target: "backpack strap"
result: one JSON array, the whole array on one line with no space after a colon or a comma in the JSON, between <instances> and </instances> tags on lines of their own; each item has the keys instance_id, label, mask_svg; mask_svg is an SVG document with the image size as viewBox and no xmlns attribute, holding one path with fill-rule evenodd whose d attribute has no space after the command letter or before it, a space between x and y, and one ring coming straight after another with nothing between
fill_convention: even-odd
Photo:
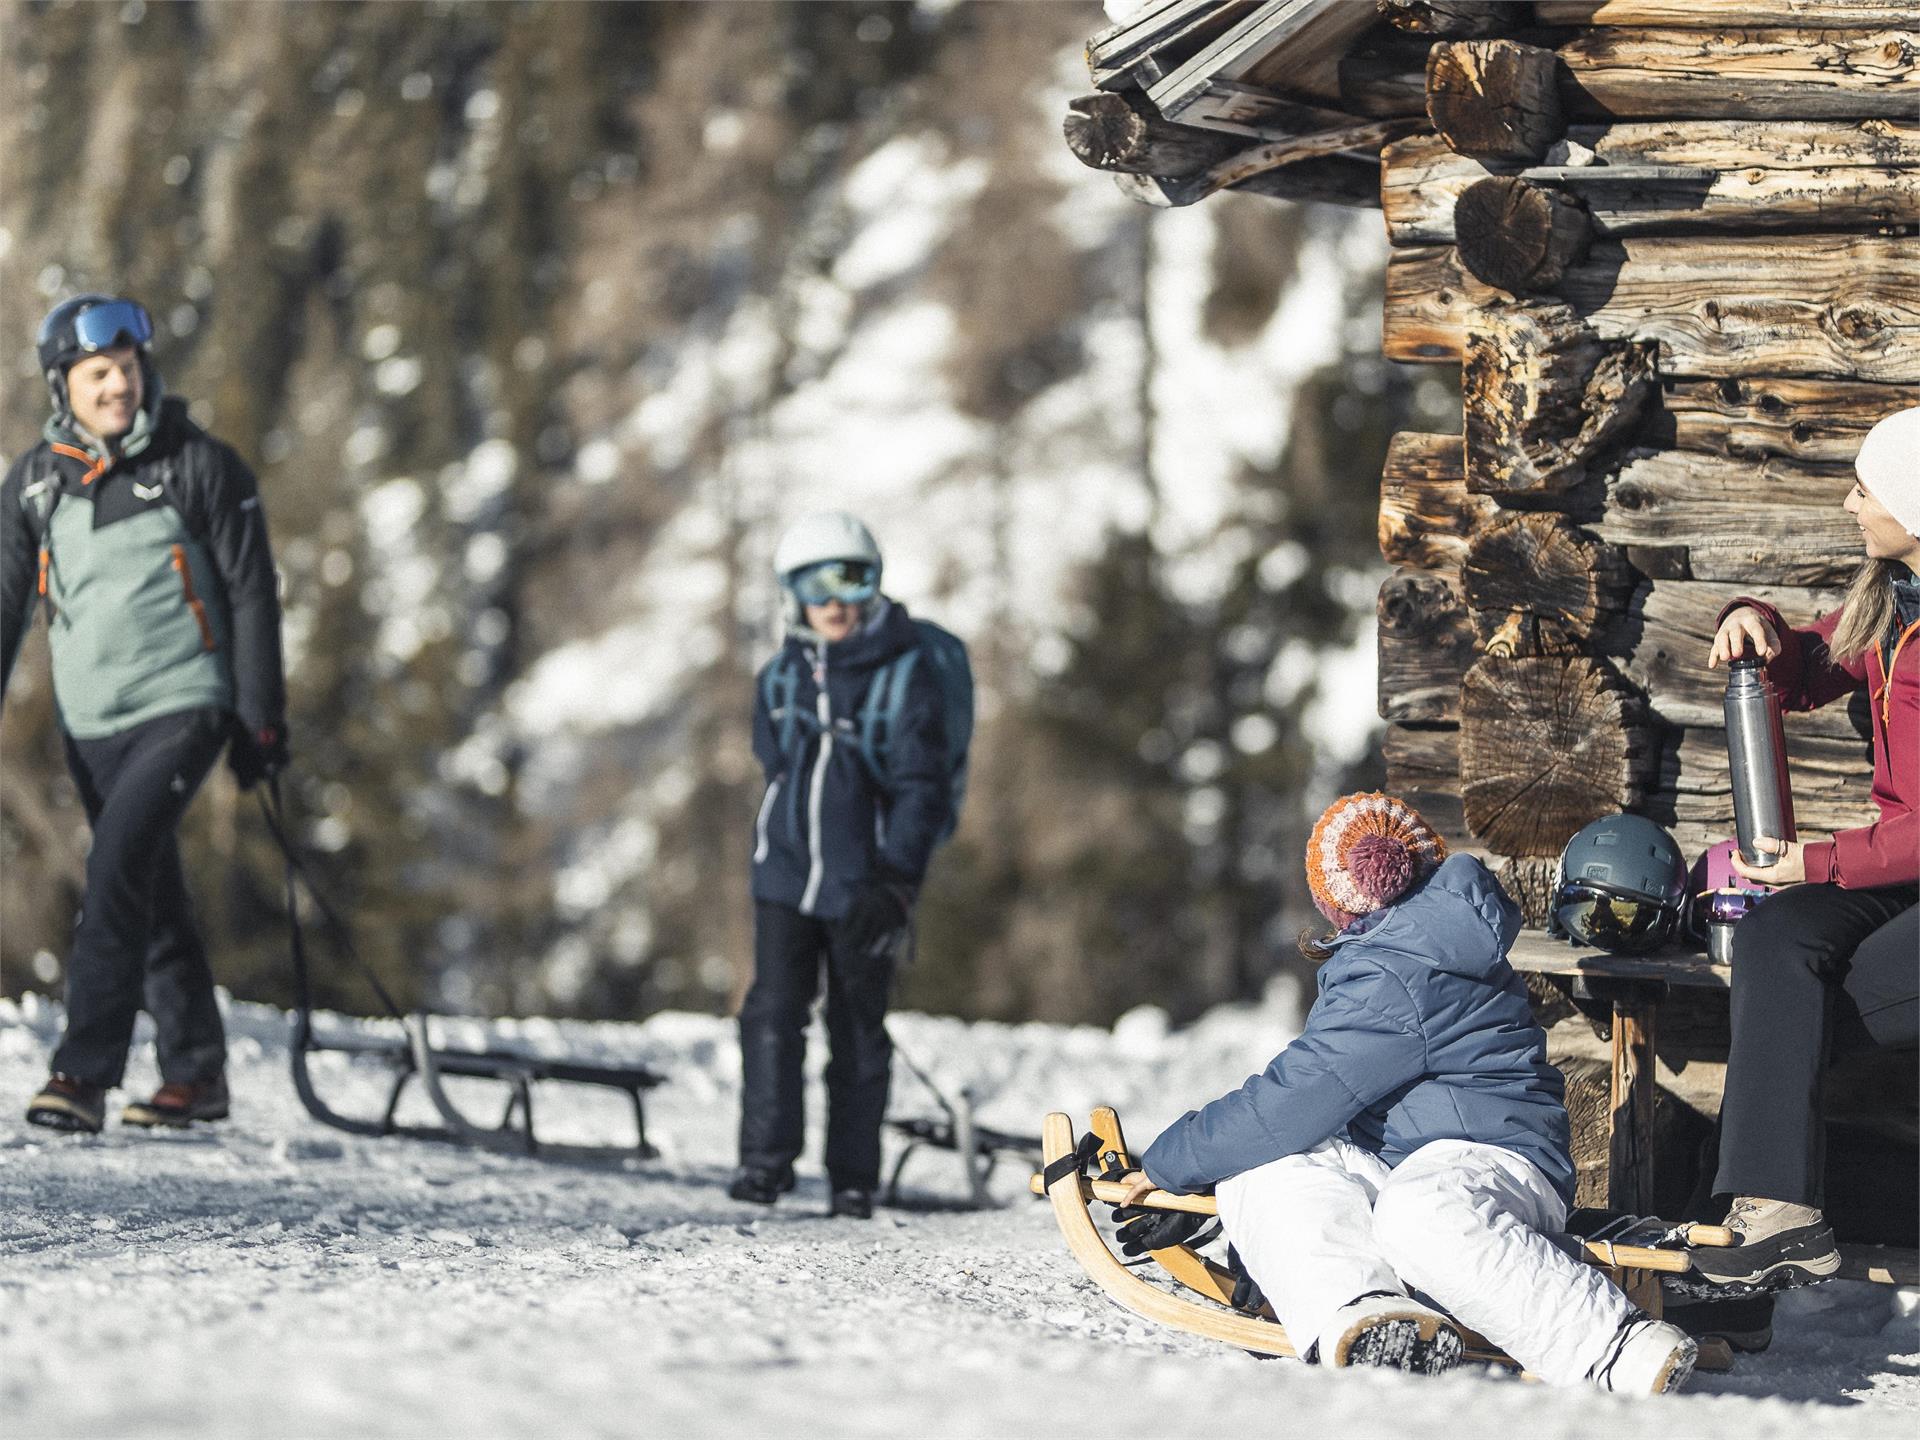
<instances>
[{"instance_id":1,"label":"backpack strap","mask_svg":"<svg viewBox=\"0 0 1920 1440\"><path fill-rule=\"evenodd\" d=\"M52 516L61 496L60 475L49 454L37 472L24 480L20 494L20 503L29 536L35 543L38 553L37 595L52 604L49 594L49 575L51 566L50 529Z\"/></svg>"},{"instance_id":2,"label":"backpack strap","mask_svg":"<svg viewBox=\"0 0 1920 1440\"><path fill-rule=\"evenodd\" d=\"M797 661L783 652L762 674L761 685L763 698L776 731L777 744L783 754L790 754L795 748L802 719L797 704L799 681Z\"/></svg>"},{"instance_id":3,"label":"backpack strap","mask_svg":"<svg viewBox=\"0 0 1920 1440\"><path fill-rule=\"evenodd\" d=\"M857 734L857 747L876 781L885 786L887 754L897 728L920 649L917 644L877 671L869 685L860 713Z\"/></svg>"}]
</instances>

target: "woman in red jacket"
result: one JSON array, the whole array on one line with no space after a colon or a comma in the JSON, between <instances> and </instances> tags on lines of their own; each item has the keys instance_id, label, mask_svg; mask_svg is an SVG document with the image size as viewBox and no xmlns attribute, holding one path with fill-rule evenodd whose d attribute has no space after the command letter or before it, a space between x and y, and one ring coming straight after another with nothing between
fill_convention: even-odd
<instances>
[{"instance_id":1,"label":"woman in red jacket","mask_svg":"<svg viewBox=\"0 0 1920 1440\"><path fill-rule=\"evenodd\" d=\"M1835 1052L1867 1045L1914 1047L1920 966L1920 609L1920 407L1890 415L1871 430L1856 460L1857 481L1844 502L1861 527L1866 557L1841 607L1807 628L1789 627L1772 605L1740 599L1725 610L1707 662L1715 668L1750 646L1768 662L1768 674L1787 709L1812 709L1865 688L1872 713L1876 822L1808 843L1770 839L1754 842L1780 859L1764 871L1734 866L1751 881L1786 886L1749 915L1735 931L1731 1016L1732 1040L1721 1119L1720 1167L1714 1191L1735 1196L1727 1223L1743 1236L1737 1248L1696 1253L1696 1266L1713 1281L1772 1290L1829 1278L1840 1266L1832 1232L1822 1216L1824 1155L1820 1103L1821 1076Z\"/></svg>"}]
</instances>

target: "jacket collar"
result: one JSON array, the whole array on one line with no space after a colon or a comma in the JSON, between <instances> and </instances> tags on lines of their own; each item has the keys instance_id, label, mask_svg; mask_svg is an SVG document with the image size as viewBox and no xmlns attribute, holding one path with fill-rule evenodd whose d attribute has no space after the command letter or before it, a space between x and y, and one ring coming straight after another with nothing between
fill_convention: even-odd
<instances>
[{"instance_id":1,"label":"jacket collar","mask_svg":"<svg viewBox=\"0 0 1920 1440\"><path fill-rule=\"evenodd\" d=\"M129 431L116 441L105 440L82 427L65 411L50 416L43 426L43 438L61 453L81 452L90 462L93 476L102 474L118 461L133 459L148 451L163 432L176 428L172 423L179 403L160 395L152 395L140 408Z\"/></svg>"}]
</instances>

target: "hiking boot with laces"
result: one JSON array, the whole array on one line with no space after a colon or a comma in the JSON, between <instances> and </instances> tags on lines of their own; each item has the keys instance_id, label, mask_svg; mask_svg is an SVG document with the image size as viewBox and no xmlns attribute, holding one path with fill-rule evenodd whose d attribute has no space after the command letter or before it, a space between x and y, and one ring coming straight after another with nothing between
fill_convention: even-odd
<instances>
[{"instance_id":1,"label":"hiking boot with laces","mask_svg":"<svg viewBox=\"0 0 1920 1440\"><path fill-rule=\"evenodd\" d=\"M148 1128L158 1126L184 1129L194 1121L213 1121L227 1118L230 1112L230 1098L224 1075L200 1082L171 1082L162 1085L148 1101L130 1103L122 1112L123 1123Z\"/></svg>"},{"instance_id":2,"label":"hiking boot with laces","mask_svg":"<svg viewBox=\"0 0 1920 1440\"><path fill-rule=\"evenodd\" d=\"M92 1084L55 1071L29 1105L25 1118L31 1124L67 1132L97 1134L103 1128L106 1087Z\"/></svg>"},{"instance_id":3,"label":"hiking boot with laces","mask_svg":"<svg viewBox=\"0 0 1920 1440\"><path fill-rule=\"evenodd\" d=\"M1621 1324L1603 1357L1590 1370L1587 1379L1599 1388L1615 1393L1657 1395L1676 1391L1690 1378L1699 1352L1694 1339L1672 1324L1637 1313Z\"/></svg>"},{"instance_id":4,"label":"hiking boot with laces","mask_svg":"<svg viewBox=\"0 0 1920 1440\"><path fill-rule=\"evenodd\" d=\"M1691 1252L1694 1270L1713 1284L1745 1291L1777 1291L1831 1279L1841 1264L1832 1231L1817 1208L1757 1197L1737 1197L1724 1223L1736 1233L1736 1243L1729 1247L1696 1246Z\"/></svg>"}]
</instances>

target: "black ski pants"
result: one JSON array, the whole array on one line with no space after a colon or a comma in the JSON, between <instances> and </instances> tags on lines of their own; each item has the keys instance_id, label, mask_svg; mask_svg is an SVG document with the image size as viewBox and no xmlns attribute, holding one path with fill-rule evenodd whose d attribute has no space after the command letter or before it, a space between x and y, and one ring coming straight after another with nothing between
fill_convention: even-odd
<instances>
[{"instance_id":1,"label":"black ski pants","mask_svg":"<svg viewBox=\"0 0 1920 1440\"><path fill-rule=\"evenodd\" d=\"M1731 1012L1732 1038L1722 1108L1717 1193L1760 1197L1818 1207L1824 1204L1825 1130L1821 1115L1822 1077L1836 1057L1866 1046L1915 1047L1917 994L1920 990L1920 892L1914 885L1855 891L1822 882L1794 886L1774 894L1740 922L1735 932Z\"/></svg>"},{"instance_id":2,"label":"black ski pants","mask_svg":"<svg viewBox=\"0 0 1920 1440\"><path fill-rule=\"evenodd\" d=\"M879 1179L882 1125L888 1101L892 1047L885 1025L894 960L853 953L841 940L838 926L777 903L755 902L755 977L739 1016L744 1081L738 1153L742 1165L783 1171L801 1154L804 1138L803 1071L806 1029L824 965L826 980L826 1020L831 1055L825 1073L827 1093L826 1166L833 1187L875 1189Z\"/></svg>"},{"instance_id":3,"label":"black ski pants","mask_svg":"<svg viewBox=\"0 0 1920 1440\"><path fill-rule=\"evenodd\" d=\"M66 972L67 1024L51 1065L54 1070L93 1084L116 1087L123 1077L137 1014L143 1007L154 1017L162 1082L196 1083L218 1077L225 1063L225 1038L204 946L195 925L174 831L229 736L225 711L208 707L162 716L101 740L64 737L67 760L93 830L84 896Z\"/></svg>"}]
</instances>

